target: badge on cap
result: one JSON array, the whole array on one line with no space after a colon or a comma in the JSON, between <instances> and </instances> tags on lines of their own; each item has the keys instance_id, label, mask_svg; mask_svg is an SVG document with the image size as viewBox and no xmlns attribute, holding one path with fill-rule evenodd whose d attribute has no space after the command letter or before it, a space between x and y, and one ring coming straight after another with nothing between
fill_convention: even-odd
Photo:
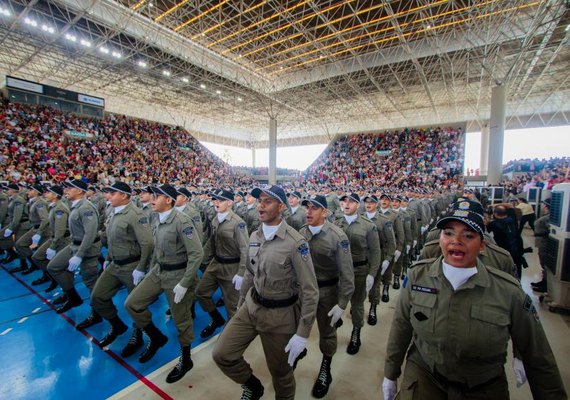
<instances>
[{"instance_id":1,"label":"badge on cap","mask_svg":"<svg viewBox=\"0 0 570 400\"><path fill-rule=\"evenodd\" d=\"M470 203L466 201L462 202L460 202L457 207L462 210L469 210L470 206Z\"/></svg>"}]
</instances>

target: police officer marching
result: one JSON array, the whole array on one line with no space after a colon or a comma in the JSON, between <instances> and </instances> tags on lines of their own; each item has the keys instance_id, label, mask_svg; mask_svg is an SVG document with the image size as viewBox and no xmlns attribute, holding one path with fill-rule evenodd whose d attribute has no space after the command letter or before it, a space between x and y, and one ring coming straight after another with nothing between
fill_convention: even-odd
<instances>
[{"instance_id":1,"label":"police officer marching","mask_svg":"<svg viewBox=\"0 0 570 400\"><path fill-rule=\"evenodd\" d=\"M390 195L382 193L380 197L380 212L385 216L391 219L393 226L396 243L396 247L393 258L387 271L382 276L382 282L383 284L381 302L389 302L389 288L392 281L392 275L394 274L394 281L399 281L399 276L394 273L396 271L401 270L400 260L404 247L405 235L403 225L399 213L391 208L391 203L392 199Z\"/></svg>"},{"instance_id":2,"label":"police officer marching","mask_svg":"<svg viewBox=\"0 0 570 400\"><path fill-rule=\"evenodd\" d=\"M311 255L319 289L319 300L317 310L317 321L319 332L319 346L323 356L319 373L312 390L312 395L316 398L321 398L326 395L332 381L331 366L333 357L337 349L337 324L342 316L354 291L354 272L349 240L343 230L327 220L327 202L325 197L321 195L315 195L301 202L306 208L307 224L301 228L300 232L308 241L311 251Z\"/></svg>"},{"instance_id":3,"label":"police officer marching","mask_svg":"<svg viewBox=\"0 0 570 400\"><path fill-rule=\"evenodd\" d=\"M290 213L286 212L286 222L295 229L299 231L306 222L306 213L304 208L301 204L301 195L298 191L294 191L287 194L289 205L291 210Z\"/></svg>"},{"instance_id":4,"label":"police officer marching","mask_svg":"<svg viewBox=\"0 0 570 400\"><path fill-rule=\"evenodd\" d=\"M0 250L6 251L9 255L1 262L6 265L16 259L18 255L12 246L29 230L30 225L28 219L28 206L25 199L19 193L20 188L16 183L11 183L6 186L6 192L9 200L6 219L6 225L0 231ZM27 265L25 259L20 259L20 266L12 269L10 272L19 272L27 269Z\"/></svg>"}]
</instances>

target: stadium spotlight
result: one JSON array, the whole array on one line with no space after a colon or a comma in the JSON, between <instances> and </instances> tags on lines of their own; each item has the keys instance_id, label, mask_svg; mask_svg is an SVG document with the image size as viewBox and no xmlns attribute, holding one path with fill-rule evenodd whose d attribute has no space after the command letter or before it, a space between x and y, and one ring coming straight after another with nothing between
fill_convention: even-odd
<instances>
[{"instance_id":1,"label":"stadium spotlight","mask_svg":"<svg viewBox=\"0 0 570 400\"><path fill-rule=\"evenodd\" d=\"M171 74L171 72L166 70L163 70L163 75L166 76L170 76Z\"/></svg>"},{"instance_id":2,"label":"stadium spotlight","mask_svg":"<svg viewBox=\"0 0 570 400\"><path fill-rule=\"evenodd\" d=\"M72 42L76 42L77 40L77 39L74 35L67 33L66 32L65 37L66 39Z\"/></svg>"},{"instance_id":3,"label":"stadium spotlight","mask_svg":"<svg viewBox=\"0 0 570 400\"><path fill-rule=\"evenodd\" d=\"M138 61L137 65L143 68L146 68L147 67L147 63L141 60L139 61Z\"/></svg>"},{"instance_id":4,"label":"stadium spotlight","mask_svg":"<svg viewBox=\"0 0 570 400\"><path fill-rule=\"evenodd\" d=\"M112 54L112 56L118 59L120 59L122 57L121 53L117 52L118 51L113 51Z\"/></svg>"},{"instance_id":5,"label":"stadium spotlight","mask_svg":"<svg viewBox=\"0 0 570 400\"><path fill-rule=\"evenodd\" d=\"M25 24L29 25L33 27L37 27L37 22L34 20L28 17L26 17L24 21L25 23Z\"/></svg>"},{"instance_id":6,"label":"stadium spotlight","mask_svg":"<svg viewBox=\"0 0 570 400\"><path fill-rule=\"evenodd\" d=\"M110 52L108 48L101 46L99 49L100 52L105 54L109 54L109 52Z\"/></svg>"},{"instance_id":7,"label":"stadium spotlight","mask_svg":"<svg viewBox=\"0 0 570 400\"><path fill-rule=\"evenodd\" d=\"M188 83L189 81L189 79L185 77L183 77L182 80L184 83Z\"/></svg>"},{"instance_id":8,"label":"stadium spotlight","mask_svg":"<svg viewBox=\"0 0 570 400\"><path fill-rule=\"evenodd\" d=\"M42 31L46 32L50 34L54 34L55 33L55 29L53 27L43 24L41 27Z\"/></svg>"},{"instance_id":9,"label":"stadium spotlight","mask_svg":"<svg viewBox=\"0 0 570 400\"><path fill-rule=\"evenodd\" d=\"M86 47L91 47L91 43L89 41L82 39L80 40L80 44Z\"/></svg>"},{"instance_id":10,"label":"stadium spotlight","mask_svg":"<svg viewBox=\"0 0 570 400\"><path fill-rule=\"evenodd\" d=\"M202 83L201 85L200 83L200 88L202 89L206 89L206 85Z\"/></svg>"},{"instance_id":11,"label":"stadium spotlight","mask_svg":"<svg viewBox=\"0 0 570 400\"><path fill-rule=\"evenodd\" d=\"M11 12L6 8L0 7L0 15L3 15L8 17L11 16Z\"/></svg>"}]
</instances>

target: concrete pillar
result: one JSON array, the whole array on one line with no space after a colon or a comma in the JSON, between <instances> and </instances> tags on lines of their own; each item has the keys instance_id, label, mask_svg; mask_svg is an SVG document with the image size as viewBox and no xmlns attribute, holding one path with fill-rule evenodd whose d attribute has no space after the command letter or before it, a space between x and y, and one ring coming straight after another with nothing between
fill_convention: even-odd
<instances>
[{"instance_id":1,"label":"concrete pillar","mask_svg":"<svg viewBox=\"0 0 570 400\"><path fill-rule=\"evenodd\" d=\"M252 145L251 149L252 151L252 167L255 168L256 166L256 151L255 146Z\"/></svg>"},{"instance_id":2,"label":"concrete pillar","mask_svg":"<svg viewBox=\"0 0 570 400\"><path fill-rule=\"evenodd\" d=\"M481 143L480 156L479 175L483 176L488 174L489 152L489 125L485 125L481 131Z\"/></svg>"},{"instance_id":3,"label":"concrete pillar","mask_svg":"<svg viewBox=\"0 0 570 400\"><path fill-rule=\"evenodd\" d=\"M502 173L502 164L504 140L505 119L506 101L506 90L504 86L500 85L492 88L491 109L489 143L488 162L487 183L491 185L496 185L501 181Z\"/></svg>"},{"instance_id":4,"label":"concrete pillar","mask_svg":"<svg viewBox=\"0 0 570 400\"><path fill-rule=\"evenodd\" d=\"M277 122L275 118L271 116L269 124L269 176L268 178L269 184L276 184L276 163L277 133Z\"/></svg>"}]
</instances>

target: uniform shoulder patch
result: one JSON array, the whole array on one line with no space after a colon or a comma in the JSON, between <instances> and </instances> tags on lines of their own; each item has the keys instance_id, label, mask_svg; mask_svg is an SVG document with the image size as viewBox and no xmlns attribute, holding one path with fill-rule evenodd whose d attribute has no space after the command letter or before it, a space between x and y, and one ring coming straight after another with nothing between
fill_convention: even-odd
<instances>
[{"instance_id":1,"label":"uniform shoulder patch","mask_svg":"<svg viewBox=\"0 0 570 400\"><path fill-rule=\"evenodd\" d=\"M243 232L244 231L246 230L246 226L245 222L242 222L238 224L238 229Z\"/></svg>"},{"instance_id":2,"label":"uniform shoulder patch","mask_svg":"<svg viewBox=\"0 0 570 400\"><path fill-rule=\"evenodd\" d=\"M138 220L138 222L139 224L144 225L148 223L148 219L147 217L143 217Z\"/></svg>"},{"instance_id":3,"label":"uniform shoulder patch","mask_svg":"<svg viewBox=\"0 0 570 400\"><path fill-rule=\"evenodd\" d=\"M86 211L82 214L89 220L92 220L95 214L94 211L92 211L88 210L90 211Z\"/></svg>"},{"instance_id":4,"label":"uniform shoulder patch","mask_svg":"<svg viewBox=\"0 0 570 400\"><path fill-rule=\"evenodd\" d=\"M44 204L41 203L37 205L37 208L44 208Z\"/></svg>"},{"instance_id":5,"label":"uniform shoulder patch","mask_svg":"<svg viewBox=\"0 0 570 400\"><path fill-rule=\"evenodd\" d=\"M190 226L183 228L182 232L188 239L192 239L193 237L194 231L193 227Z\"/></svg>"},{"instance_id":6,"label":"uniform shoulder patch","mask_svg":"<svg viewBox=\"0 0 570 400\"><path fill-rule=\"evenodd\" d=\"M299 246L297 250L300 254L302 258L304 261L308 261L309 255L309 247L307 243L305 242Z\"/></svg>"},{"instance_id":7,"label":"uniform shoulder patch","mask_svg":"<svg viewBox=\"0 0 570 400\"><path fill-rule=\"evenodd\" d=\"M345 254L350 252L350 244L349 240L345 240L347 239L340 241L340 245L342 249Z\"/></svg>"},{"instance_id":8,"label":"uniform shoulder patch","mask_svg":"<svg viewBox=\"0 0 570 400\"><path fill-rule=\"evenodd\" d=\"M58 218L62 218L64 214L65 213L61 210L56 210L55 213L55 217Z\"/></svg>"},{"instance_id":9,"label":"uniform shoulder patch","mask_svg":"<svg viewBox=\"0 0 570 400\"><path fill-rule=\"evenodd\" d=\"M389 228L393 228L393 223L390 219L390 221L386 221L385 223L385 227Z\"/></svg>"},{"instance_id":10,"label":"uniform shoulder patch","mask_svg":"<svg viewBox=\"0 0 570 400\"><path fill-rule=\"evenodd\" d=\"M199 223L201 222L201 217L198 215L194 215L196 216L192 217L193 221Z\"/></svg>"}]
</instances>

